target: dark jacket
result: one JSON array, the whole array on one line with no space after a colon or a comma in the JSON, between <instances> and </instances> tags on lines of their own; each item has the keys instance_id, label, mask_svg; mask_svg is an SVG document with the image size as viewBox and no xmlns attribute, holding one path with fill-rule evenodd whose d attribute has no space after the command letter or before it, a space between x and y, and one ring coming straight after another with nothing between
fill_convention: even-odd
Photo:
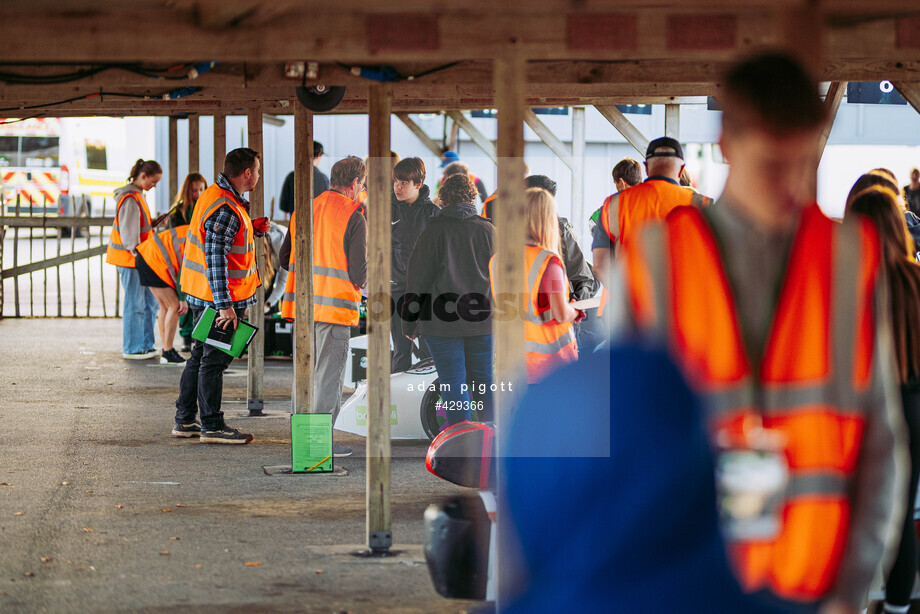
<instances>
[{"instance_id":1,"label":"dark jacket","mask_svg":"<svg viewBox=\"0 0 920 614\"><path fill-rule=\"evenodd\" d=\"M291 213L294 211L294 170L287 175L283 184L279 200L279 209L284 212ZM328 177L317 168L313 166L313 199L323 192L329 189L330 186Z\"/></svg>"},{"instance_id":2,"label":"dark jacket","mask_svg":"<svg viewBox=\"0 0 920 614\"><path fill-rule=\"evenodd\" d=\"M459 337L491 334L491 293L488 265L494 253L494 229L488 221L478 215L474 204L461 204L446 207L430 220L416 243L409 260L407 279L407 299L402 306L403 333L410 336L429 334L438 336Z\"/></svg>"},{"instance_id":3,"label":"dark jacket","mask_svg":"<svg viewBox=\"0 0 920 614\"><path fill-rule=\"evenodd\" d=\"M392 291L394 295L401 294L405 291L407 269L411 253L418 239L428 224L430 219L438 215L439 209L429 198L430 192L428 186L423 185L415 202L410 205L396 199L395 195L392 196L391 218L391 277Z\"/></svg>"},{"instance_id":4,"label":"dark jacket","mask_svg":"<svg viewBox=\"0 0 920 614\"><path fill-rule=\"evenodd\" d=\"M593 297L599 289L600 284L596 279L581 250L574 233L574 229L570 222L564 217L559 217L559 229L562 246L562 258L564 263L569 284L570 295L573 300L583 300ZM494 215L496 201L492 201L489 208L489 214ZM494 224L494 220L490 218L486 218Z\"/></svg>"}]
</instances>

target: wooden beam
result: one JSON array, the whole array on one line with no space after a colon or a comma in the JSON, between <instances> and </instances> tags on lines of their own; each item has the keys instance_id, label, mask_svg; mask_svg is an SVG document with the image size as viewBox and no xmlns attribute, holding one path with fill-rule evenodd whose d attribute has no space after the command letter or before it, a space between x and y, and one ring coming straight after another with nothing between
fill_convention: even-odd
<instances>
[{"instance_id":1,"label":"wooden beam","mask_svg":"<svg viewBox=\"0 0 920 614\"><path fill-rule=\"evenodd\" d=\"M313 114L302 105L296 104L294 117L295 139L294 189L295 213L293 233L294 266L295 292L294 382L293 413L315 413L314 398L314 339L313 320L314 316L313 267L313 209L312 205L313 185L312 163L313 159ZM288 263L281 263L286 267Z\"/></svg>"},{"instance_id":2,"label":"wooden beam","mask_svg":"<svg viewBox=\"0 0 920 614\"><path fill-rule=\"evenodd\" d=\"M576 231L576 238L585 239L587 230L587 217L584 205L585 189L585 179L584 175L586 144L586 113L584 107L573 107L572 112L572 206L571 221Z\"/></svg>"},{"instance_id":3,"label":"wooden beam","mask_svg":"<svg viewBox=\"0 0 920 614\"><path fill-rule=\"evenodd\" d=\"M213 181L216 181L218 174L222 172L225 158L227 153L226 146L226 115L221 113L216 113L214 116L213 141Z\"/></svg>"},{"instance_id":4,"label":"wooden beam","mask_svg":"<svg viewBox=\"0 0 920 614\"><path fill-rule=\"evenodd\" d=\"M168 199L174 198L177 193L179 188L178 165L178 118L171 115L168 120L169 156L168 164L169 186L169 190Z\"/></svg>"},{"instance_id":5,"label":"wooden beam","mask_svg":"<svg viewBox=\"0 0 920 614\"><path fill-rule=\"evenodd\" d=\"M264 406L264 289L261 285L256 292L257 302L249 308L249 318L259 329L249 346L247 404L250 415L262 415ZM262 155L260 166L264 164L262 110L257 108L249 111L247 115L248 146ZM250 218L255 219L264 216L264 181L260 180L249 194L250 206ZM262 240L255 240L256 265L261 274L264 269L265 254Z\"/></svg>"},{"instance_id":6,"label":"wooden beam","mask_svg":"<svg viewBox=\"0 0 920 614\"><path fill-rule=\"evenodd\" d=\"M453 119L455 123L469 135L471 139L493 162L497 163L497 157L495 145L484 135L459 111L450 111L446 114Z\"/></svg>"},{"instance_id":7,"label":"wooden beam","mask_svg":"<svg viewBox=\"0 0 920 614\"><path fill-rule=\"evenodd\" d=\"M198 172L200 165L200 127L199 116L197 115L190 115L188 119L189 138L188 147L188 172Z\"/></svg>"},{"instance_id":8,"label":"wooden beam","mask_svg":"<svg viewBox=\"0 0 920 614\"><path fill-rule=\"evenodd\" d=\"M847 82L831 82L825 100L828 118L825 126L822 130L820 137L819 143L818 164L822 157L839 108L846 93L847 86Z\"/></svg>"},{"instance_id":9,"label":"wooden beam","mask_svg":"<svg viewBox=\"0 0 920 614\"><path fill-rule=\"evenodd\" d=\"M371 86L369 93L369 136L370 180L368 186L369 213L368 270L368 354L369 364L367 372L368 406L366 513L367 545L375 553L387 553L392 543L390 516L390 375L391 365L390 336L391 210L392 169L390 158L391 145L390 140L391 88L388 84Z\"/></svg>"},{"instance_id":10,"label":"wooden beam","mask_svg":"<svg viewBox=\"0 0 920 614\"><path fill-rule=\"evenodd\" d=\"M920 112L920 82L897 81L892 83L898 91L919 114Z\"/></svg>"},{"instance_id":11,"label":"wooden beam","mask_svg":"<svg viewBox=\"0 0 920 614\"><path fill-rule=\"evenodd\" d=\"M437 0L378 3L317 1L295 3L281 15L271 14L260 23L264 9L255 0L231 2L208 0L193 4L187 2L111 4L95 9L62 11L8 0L0 14L0 39L18 42L3 51L6 62L31 60L83 62L115 61L186 62L190 58L217 58L226 62L284 62L294 57L331 62L343 59L353 63L408 62L450 62L463 59L489 60L499 56L508 45L532 59L626 61L643 59L729 61L745 51L782 42L786 36L774 16L776 6L798 8L802 1L691 2L654 4L605 0L572 4L570 0L544 0L524 3L475 1L453 6ZM899 18L915 15L915 2L900 0L895 10L880 10L872 2L861 8L838 8L839 2L814 2L818 29L805 30L806 38L819 37L821 29L830 32L828 49L845 56L916 60L920 54L915 45L898 44ZM600 38L585 45L595 23L627 23L634 36L611 40ZM399 13L433 16L424 41L399 28ZM872 37L860 36L859 28L867 28ZM395 27L386 21L396 13ZM697 19L691 26L684 25L689 18Z\"/></svg>"},{"instance_id":12,"label":"wooden beam","mask_svg":"<svg viewBox=\"0 0 920 614\"><path fill-rule=\"evenodd\" d=\"M669 104L665 106L665 136L671 137L679 141L680 139L680 104Z\"/></svg>"},{"instance_id":13,"label":"wooden beam","mask_svg":"<svg viewBox=\"0 0 920 614\"><path fill-rule=\"evenodd\" d=\"M595 105L595 107L627 140L639 153L643 159L648 145L649 141L615 106L609 105Z\"/></svg>"},{"instance_id":14,"label":"wooden beam","mask_svg":"<svg viewBox=\"0 0 920 614\"><path fill-rule=\"evenodd\" d=\"M440 157L441 153L441 147L425 133L423 129L416 123L412 120L408 113L394 113L400 120L419 140L433 155Z\"/></svg>"},{"instance_id":15,"label":"wooden beam","mask_svg":"<svg viewBox=\"0 0 920 614\"><path fill-rule=\"evenodd\" d=\"M524 61L518 56L505 56L495 59L494 74L498 119L498 200L500 204L495 213L495 259L493 263L494 286L498 304L503 304L502 297L509 298L508 304L521 305L519 298L527 295L524 265L524 246L526 241L524 195L522 178L524 174L524 145L523 122L526 109L524 98L525 82ZM512 391L493 394L494 419L499 433L510 426L512 413L517 401L523 394L527 386L523 313L509 318L493 318L493 342L495 358L495 378L502 388L507 384ZM502 564L501 587L487 587L487 599L493 600L509 592L508 587L514 580L503 573L508 566ZM506 557L499 549L503 544L503 538L498 537L495 560L490 560L490 567L500 560L506 563ZM496 457L501 458L500 438L496 438ZM502 475L499 471L497 490L502 488Z\"/></svg>"},{"instance_id":16,"label":"wooden beam","mask_svg":"<svg viewBox=\"0 0 920 614\"><path fill-rule=\"evenodd\" d=\"M574 168L573 153L536 115L530 108L524 110L524 121L543 142L570 170Z\"/></svg>"}]
</instances>

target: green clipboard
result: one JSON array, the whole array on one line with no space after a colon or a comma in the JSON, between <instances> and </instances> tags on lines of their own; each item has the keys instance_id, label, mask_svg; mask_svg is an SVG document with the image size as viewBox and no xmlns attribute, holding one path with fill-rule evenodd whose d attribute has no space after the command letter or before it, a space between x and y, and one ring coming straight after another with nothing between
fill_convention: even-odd
<instances>
[{"instance_id":1,"label":"green clipboard","mask_svg":"<svg viewBox=\"0 0 920 614\"><path fill-rule=\"evenodd\" d=\"M332 447L333 439L332 414L291 414L292 473L323 473L332 472L334 468Z\"/></svg>"},{"instance_id":2,"label":"green clipboard","mask_svg":"<svg viewBox=\"0 0 920 614\"><path fill-rule=\"evenodd\" d=\"M215 347L237 358L242 355L259 329L244 320L239 320L236 329L229 328L225 330L214 324L219 312L210 307L206 307L192 333L193 338L204 343Z\"/></svg>"}]
</instances>

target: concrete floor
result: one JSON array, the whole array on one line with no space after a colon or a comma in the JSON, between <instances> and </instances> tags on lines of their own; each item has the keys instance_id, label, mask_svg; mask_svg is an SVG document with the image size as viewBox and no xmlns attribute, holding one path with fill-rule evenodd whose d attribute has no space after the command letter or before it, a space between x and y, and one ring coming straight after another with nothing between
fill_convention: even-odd
<instances>
[{"instance_id":1,"label":"concrete floor","mask_svg":"<svg viewBox=\"0 0 920 614\"><path fill-rule=\"evenodd\" d=\"M365 464L363 439L337 432L337 440L355 448L355 455L340 461L348 475L267 475L263 467L290 464L289 396L292 374L290 362L267 361L265 383L268 418L248 418L246 404L246 361L234 361L224 380L224 408L229 423L255 434L255 440L246 446L210 446L170 436L180 368L121 359L121 321L114 319L0 319L0 612L466 612L477 604L441 598L433 589L422 554L422 514L428 504L464 490L429 475L424 466L425 443L394 445L392 464L392 525L395 556L381 560L354 556L365 541Z\"/></svg>"}]
</instances>

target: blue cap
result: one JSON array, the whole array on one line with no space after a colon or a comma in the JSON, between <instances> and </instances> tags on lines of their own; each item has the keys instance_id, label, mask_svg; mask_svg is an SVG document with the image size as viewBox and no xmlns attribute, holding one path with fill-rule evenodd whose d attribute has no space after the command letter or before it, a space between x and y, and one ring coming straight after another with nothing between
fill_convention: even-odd
<instances>
[{"instance_id":1,"label":"blue cap","mask_svg":"<svg viewBox=\"0 0 920 614\"><path fill-rule=\"evenodd\" d=\"M458 154L453 151L449 150L442 153L442 162L439 168L443 168L450 164L454 162L458 162L459 158Z\"/></svg>"}]
</instances>

